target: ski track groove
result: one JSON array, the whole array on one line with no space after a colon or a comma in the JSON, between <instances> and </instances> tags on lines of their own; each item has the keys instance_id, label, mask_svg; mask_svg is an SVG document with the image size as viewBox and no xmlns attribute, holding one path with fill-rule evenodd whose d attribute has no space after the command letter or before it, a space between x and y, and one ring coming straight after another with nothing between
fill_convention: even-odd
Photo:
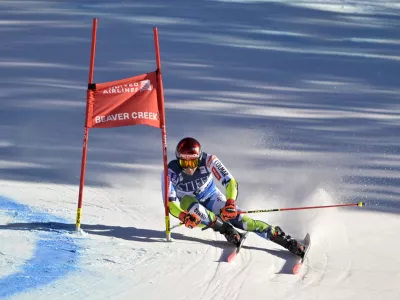
<instances>
[{"instance_id":1,"label":"ski track groove","mask_svg":"<svg viewBox=\"0 0 400 300\"><path fill-rule=\"evenodd\" d=\"M204 261L204 258L209 250L212 249L210 245L207 245L204 253L200 254L195 253L195 257L198 258L192 263L190 265L184 273L184 275L190 274L192 271L197 269L199 269L195 267L202 264L201 263ZM187 276L183 276L181 277L185 277Z\"/></svg>"},{"instance_id":2,"label":"ski track groove","mask_svg":"<svg viewBox=\"0 0 400 300\"><path fill-rule=\"evenodd\" d=\"M229 300L234 299L238 299L240 292L240 288L243 284L247 277L248 279L247 270L250 266L251 255L242 249L239 256L230 264L238 264L238 268L235 268L235 272L230 272L228 280L224 280L224 286L232 286L236 288L232 291L233 290L224 289L224 297L221 296L220 286L217 287L209 299L225 299ZM235 283L240 280L239 284L230 284Z\"/></svg>"},{"instance_id":3,"label":"ski track groove","mask_svg":"<svg viewBox=\"0 0 400 300\"><path fill-rule=\"evenodd\" d=\"M120 205L117 201L113 201L112 198L111 192L110 192L106 190L101 191L101 193L94 190L90 191L92 192L96 195L90 200L94 200L96 197L97 196L103 196L107 202L112 204L112 205L117 211L121 212L125 215L127 215L130 219L135 220L135 219L126 209L121 207L124 204ZM107 211L111 211L111 208L109 207L98 207L104 209Z\"/></svg>"},{"instance_id":4,"label":"ski track groove","mask_svg":"<svg viewBox=\"0 0 400 300\"><path fill-rule=\"evenodd\" d=\"M251 264L250 263L252 259L252 255L251 251L245 251L244 256L244 262L245 266L243 269L245 272L241 281L236 290L236 293L235 300L239 299L242 287L244 283L249 277L249 270L248 270ZM247 256L249 258L246 260ZM241 252L243 251L242 249Z\"/></svg>"},{"instance_id":5,"label":"ski track groove","mask_svg":"<svg viewBox=\"0 0 400 300\"><path fill-rule=\"evenodd\" d=\"M322 282L325 277L328 270L328 266L330 259L328 254L324 249L323 256L323 266L322 271L312 266L308 257L306 259L307 263L306 265L307 267L304 273L301 278L301 282L305 283L305 286L314 286L318 285ZM312 275L315 274L316 278L311 278L310 276L310 282L307 283L306 280L308 276L309 275ZM313 273L311 274L310 274L310 270Z\"/></svg>"},{"instance_id":6,"label":"ski track groove","mask_svg":"<svg viewBox=\"0 0 400 300\"><path fill-rule=\"evenodd\" d=\"M209 289L211 285L216 277L219 269L221 265L221 262L218 262L216 268L215 266L214 271L212 275L210 280L208 280L207 286L204 288L203 292L198 299L201 300L205 299L204 298L204 296ZM214 236L216 241L220 240L215 232L214 231ZM223 253L223 249L222 249L219 254L221 255Z\"/></svg>"},{"instance_id":7,"label":"ski track groove","mask_svg":"<svg viewBox=\"0 0 400 300\"><path fill-rule=\"evenodd\" d=\"M342 258L339 263L330 256L328 252L331 252L334 256L335 259L336 249L328 248L328 251L321 245L329 245L329 241L323 239L313 247L320 249L315 253L321 253L322 258L323 262L319 266L317 263L317 259L314 259L314 264L308 256L307 261L307 266L306 271L302 277L301 281L307 286L316 286L320 285L322 281L326 278L329 271L335 271L335 269L339 271L337 275L336 274L332 275L335 276L335 281L338 283L342 281L351 276L352 266L352 261L350 257L345 263ZM349 239L347 234L345 234L340 236L342 240L334 242L336 244L340 244L340 251L347 252L350 244ZM342 217L339 215L340 220L340 224L344 224ZM334 268L333 270L329 270L330 263ZM342 228L341 232L346 232L346 228ZM309 277L310 281L306 282Z\"/></svg>"}]
</instances>

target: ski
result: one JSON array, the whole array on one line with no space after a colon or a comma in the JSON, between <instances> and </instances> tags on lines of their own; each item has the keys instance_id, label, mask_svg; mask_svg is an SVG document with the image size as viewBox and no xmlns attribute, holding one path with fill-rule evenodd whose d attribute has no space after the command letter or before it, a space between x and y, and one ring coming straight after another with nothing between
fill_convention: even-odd
<instances>
[{"instance_id":1,"label":"ski","mask_svg":"<svg viewBox=\"0 0 400 300\"><path fill-rule=\"evenodd\" d=\"M307 233L304 239L303 245L304 244L306 246L304 255L300 260L294 267L293 270L293 274L298 274L304 262L308 252L311 246L311 240L310 235L311 234Z\"/></svg>"},{"instance_id":2,"label":"ski","mask_svg":"<svg viewBox=\"0 0 400 300\"><path fill-rule=\"evenodd\" d=\"M249 233L247 232L243 233L245 234L241 234L241 238L240 240L231 254L228 256L227 261L228 262L232 262L234 259L239 253L243 244L247 237Z\"/></svg>"}]
</instances>

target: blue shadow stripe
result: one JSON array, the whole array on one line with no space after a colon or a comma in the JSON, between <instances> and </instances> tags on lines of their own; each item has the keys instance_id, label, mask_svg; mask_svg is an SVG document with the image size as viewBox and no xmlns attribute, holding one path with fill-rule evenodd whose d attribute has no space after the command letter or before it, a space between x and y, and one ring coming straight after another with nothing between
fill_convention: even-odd
<instances>
[{"instance_id":1,"label":"blue shadow stripe","mask_svg":"<svg viewBox=\"0 0 400 300\"><path fill-rule=\"evenodd\" d=\"M32 257L21 266L19 271L6 277L0 278L0 299L41 287L52 283L58 279L77 269L76 265L79 256L78 247L74 239L68 236L67 232L50 230L48 231L40 231L37 235L35 249ZM44 213L36 212L28 206L16 203L15 201L0 196L0 213L12 216L16 221L29 223L44 222L52 222L67 223L64 219ZM2 227L7 229L7 225Z\"/></svg>"}]
</instances>

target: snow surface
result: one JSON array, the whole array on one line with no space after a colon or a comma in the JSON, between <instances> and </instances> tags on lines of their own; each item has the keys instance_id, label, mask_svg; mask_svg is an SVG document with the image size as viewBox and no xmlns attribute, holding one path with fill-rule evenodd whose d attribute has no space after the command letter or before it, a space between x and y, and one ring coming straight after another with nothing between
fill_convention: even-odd
<instances>
[{"instance_id":1,"label":"snow surface","mask_svg":"<svg viewBox=\"0 0 400 300\"><path fill-rule=\"evenodd\" d=\"M399 114L400 6L398 1L343 0L233 1L142 1L24 1L0 1L0 96L2 101L0 115L0 299L253 299L365 299L400 300L400 238L400 165ZM289 274L295 258L279 246L251 234L239 257L231 264L222 261L230 249L223 237L211 231L191 230L179 227L173 229L173 242L166 242L159 176L162 169L160 132L154 128L140 126L90 131L81 236L74 232L77 205L92 21L93 16L99 18L95 82L105 82L155 70L152 28L157 25L159 32L166 104L169 157L173 157L174 146L184 136L194 136L202 142L204 150L218 155L240 183L239 203L243 209L259 209L364 202L369 206L257 214L252 216L283 228L287 232L300 238L310 231L313 245L300 275Z\"/></svg>"}]
</instances>

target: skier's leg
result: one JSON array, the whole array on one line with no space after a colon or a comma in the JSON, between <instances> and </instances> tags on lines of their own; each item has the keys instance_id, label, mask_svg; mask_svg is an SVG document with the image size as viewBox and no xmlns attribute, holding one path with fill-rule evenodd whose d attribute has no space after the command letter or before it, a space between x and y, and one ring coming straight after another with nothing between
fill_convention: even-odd
<instances>
[{"instance_id":1,"label":"skier's leg","mask_svg":"<svg viewBox=\"0 0 400 300\"><path fill-rule=\"evenodd\" d=\"M251 231L262 237L275 243L280 245L291 252L299 256L303 256L305 249L303 245L289 235L286 235L283 231L279 226L273 226L259 220L255 220L247 216L248 215L240 214L241 218L237 218L231 221L235 227L236 222L241 223L244 229L248 231Z\"/></svg>"},{"instance_id":2,"label":"skier's leg","mask_svg":"<svg viewBox=\"0 0 400 300\"><path fill-rule=\"evenodd\" d=\"M190 213L195 214L200 217L201 221L201 225L198 227L209 227L216 231L217 231L224 235L227 240L232 243L236 244L240 239L240 235L237 231L232 225L227 222L223 221L220 217L216 215L211 211L207 209L196 200L196 198L188 196L184 196L181 200L180 205L182 209Z\"/></svg>"},{"instance_id":3,"label":"skier's leg","mask_svg":"<svg viewBox=\"0 0 400 300\"><path fill-rule=\"evenodd\" d=\"M279 226L273 226L265 222L258 220L253 219L244 214L240 214L234 219L229 220L230 223L237 228L256 233L258 235L266 239L278 244L287 249L291 252L297 255L302 256L304 253L304 246L298 242L289 235L285 235L285 234ZM218 190L205 204L207 208L219 216L220 211L225 205L226 199L224 195ZM241 211L240 207L237 207L238 211Z\"/></svg>"},{"instance_id":4,"label":"skier's leg","mask_svg":"<svg viewBox=\"0 0 400 300\"><path fill-rule=\"evenodd\" d=\"M195 214L200 217L202 226L198 226L201 227L207 226L211 223L212 223L215 218L215 214L211 212L208 210L197 201L196 198L188 196L184 196L180 201L180 205L181 209L190 213Z\"/></svg>"},{"instance_id":5,"label":"skier's leg","mask_svg":"<svg viewBox=\"0 0 400 300\"><path fill-rule=\"evenodd\" d=\"M239 214L236 218L229 220L232 225L240 229L253 232L259 234L263 233L262 237L270 239L270 236L268 236L264 233L268 233L268 229L274 228L266 223L262 221L252 219L247 216L243 214ZM226 197L221 191L217 189L214 195L202 204L209 210L215 214L220 215L221 210L225 205L226 201ZM237 206L238 211L241 211L240 207Z\"/></svg>"},{"instance_id":6,"label":"skier's leg","mask_svg":"<svg viewBox=\"0 0 400 300\"><path fill-rule=\"evenodd\" d=\"M273 235L270 240L278 244L287 249L291 252L301 257L303 257L304 256L305 246L296 240L291 237L290 235L286 235L283 231L279 226L275 226Z\"/></svg>"}]
</instances>

